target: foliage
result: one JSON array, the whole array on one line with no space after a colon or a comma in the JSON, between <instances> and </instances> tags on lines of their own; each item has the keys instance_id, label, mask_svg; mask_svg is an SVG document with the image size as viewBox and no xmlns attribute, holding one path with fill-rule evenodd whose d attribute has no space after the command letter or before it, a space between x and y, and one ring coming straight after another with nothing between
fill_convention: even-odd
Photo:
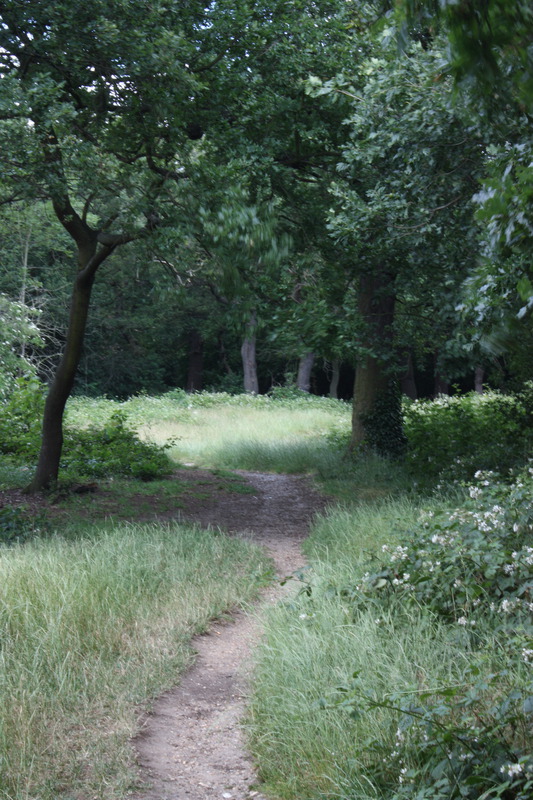
<instances>
[{"instance_id":1,"label":"foliage","mask_svg":"<svg viewBox=\"0 0 533 800\"><path fill-rule=\"evenodd\" d=\"M529 545L533 526L533 466L518 474L510 485L500 483L494 473L478 471L475 483L469 487L469 497L456 509L439 513L422 514L419 525L395 547L382 546L385 563L364 578L355 593L356 602L364 602L371 596L386 604L391 595L401 599L402 604L413 602L430 610L447 621L469 630L477 627L488 617L492 618L494 627L512 633L522 630L531 633L530 619L533 584L533 548Z\"/></svg>"},{"instance_id":2,"label":"foliage","mask_svg":"<svg viewBox=\"0 0 533 800\"><path fill-rule=\"evenodd\" d=\"M512 485L502 483L493 475L481 472L465 496L456 495L456 508L444 497L427 500L423 511L404 499L333 510L317 524L307 547L312 566L300 576L302 590L267 622L267 640L260 650L252 723L253 744L274 790L285 797L338 797L353 800L446 800L488 798L527 799L533 785L531 741L533 638L531 607L533 588L533 479L533 467L517 475Z\"/></svg>"},{"instance_id":3,"label":"foliage","mask_svg":"<svg viewBox=\"0 0 533 800\"><path fill-rule=\"evenodd\" d=\"M0 429L0 451L5 454L9 454L21 460L25 461L33 459L39 450L41 421L45 397L45 387L35 378L19 378L15 383L9 397L1 402Z\"/></svg>"},{"instance_id":4,"label":"foliage","mask_svg":"<svg viewBox=\"0 0 533 800\"><path fill-rule=\"evenodd\" d=\"M27 522L20 508L6 505L0 507L0 544L10 544L22 541L26 538L27 528Z\"/></svg>"},{"instance_id":5,"label":"foliage","mask_svg":"<svg viewBox=\"0 0 533 800\"><path fill-rule=\"evenodd\" d=\"M518 689L511 681L506 670L488 676L482 675L479 667L472 665L469 671L469 682L459 686L439 687L427 690L390 692L380 696L368 690L357 673L351 683L338 689L338 699L332 701L330 707L343 709L355 717L366 716L384 709L395 714L395 748L391 754L389 742L366 738L359 741L359 747L368 747L367 769L373 780L386 791L386 797L391 800L449 800L505 797L514 800L528 800L533 786L533 760L528 751L528 725L533 706L533 682L524 681ZM322 701L322 707L328 707L327 701Z\"/></svg>"},{"instance_id":6,"label":"foliage","mask_svg":"<svg viewBox=\"0 0 533 800\"><path fill-rule=\"evenodd\" d=\"M427 610L463 631L464 646L472 651L466 683L399 693L393 691L381 696L362 682L359 674L334 703L356 715L385 707L397 711L396 753L384 769L380 755L386 755L381 742L365 742L372 754L371 771L374 777L389 784L388 796L395 798L478 798L483 791L488 796L527 799L533 784L533 764L529 752L529 722L533 708L533 683L528 677L528 667L533 661L533 629L531 622L533 587L533 549L530 544L533 527L533 467L519 474L511 486L499 483L493 474L479 472L466 500L456 510L422 515L418 526L392 546L382 545L383 563L370 568L357 586L343 588L341 594L349 605L362 610L371 602L377 616L393 614L400 618L410 606ZM489 635L496 635L500 650L490 656L500 667L489 675L485 662L490 655L481 648ZM516 668L516 653L520 654L522 668Z\"/></svg>"},{"instance_id":7,"label":"foliage","mask_svg":"<svg viewBox=\"0 0 533 800\"><path fill-rule=\"evenodd\" d=\"M121 410L114 410L101 427L90 426L83 430L70 427L64 433L65 442L62 463L65 479L70 480L118 475L148 480L168 474L173 467L163 448L152 443L141 441L126 425L126 415ZM40 443L40 422L44 402L45 388L35 380L19 379L15 390L3 404L0 420L0 451L18 462L27 464L36 457Z\"/></svg>"},{"instance_id":8,"label":"foliage","mask_svg":"<svg viewBox=\"0 0 533 800\"><path fill-rule=\"evenodd\" d=\"M15 385L17 377L24 376L28 377L35 374L35 367L28 355L28 351L32 348L39 348L44 344L34 319L38 316L36 311L28 307L22 302L10 300L6 295L0 292L0 402L8 397Z\"/></svg>"},{"instance_id":9,"label":"foliage","mask_svg":"<svg viewBox=\"0 0 533 800\"><path fill-rule=\"evenodd\" d=\"M407 438L407 463L419 480L429 481L441 478L449 480L465 478L471 478L476 470L497 470L503 473L512 466L523 463L529 452L533 436L532 419L528 401L529 393L525 390L521 395L506 395L493 391L451 397L442 395L432 401L426 400L404 403L405 430Z\"/></svg>"},{"instance_id":10,"label":"foliage","mask_svg":"<svg viewBox=\"0 0 533 800\"><path fill-rule=\"evenodd\" d=\"M414 26L414 33L429 42L437 26L441 24L447 35L450 45L449 66L461 88L475 87L485 103L489 103L500 100L499 92L505 91L526 107L533 103L533 57L531 51L533 16L530 3L524 0L509 3L505 0L487 0L482 3L458 3L453 0L402 0L397 4L403 19L405 37L408 25Z\"/></svg>"},{"instance_id":11,"label":"foliage","mask_svg":"<svg viewBox=\"0 0 533 800\"><path fill-rule=\"evenodd\" d=\"M150 480L167 475L173 470L173 465L165 452L165 448L152 443L140 440L126 425L126 415L119 411L113 413L103 428L90 427L84 430L67 429L65 433L65 445L62 458L62 468L65 478L70 479L85 477L125 476L145 480Z\"/></svg>"}]
</instances>

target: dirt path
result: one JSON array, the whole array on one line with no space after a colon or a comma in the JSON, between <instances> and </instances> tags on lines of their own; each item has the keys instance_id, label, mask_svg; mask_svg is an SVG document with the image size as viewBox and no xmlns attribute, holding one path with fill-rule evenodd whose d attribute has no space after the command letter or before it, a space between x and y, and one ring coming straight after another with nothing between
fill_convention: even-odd
<instances>
[{"instance_id":1,"label":"dirt path","mask_svg":"<svg viewBox=\"0 0 533 800\"><path fill-rule=\"evenodd\" d=\"M240 724L245 708L251 652L260 635L259 610L280 598L286 589L276 585L265 592L260 605L248 613L240 612L229 622L214 624L208 634L196 638L193 644L198 656L194 666L183 677L180 685L157 700L135 743L144 790L134 796L136 800L262 800L252 762L245 749ZM180 516L184 519L219 527L230 532L248 536L266 548L274 560L278 577L283 578L304 565L300 544L315 513L324 508L325 503L304 477L240 472L242 479L254 489L253 494L228 494L218 497L214 494ZM199 473L191 473L191 480L197 479Z\"/></svg>"}]
</instances>

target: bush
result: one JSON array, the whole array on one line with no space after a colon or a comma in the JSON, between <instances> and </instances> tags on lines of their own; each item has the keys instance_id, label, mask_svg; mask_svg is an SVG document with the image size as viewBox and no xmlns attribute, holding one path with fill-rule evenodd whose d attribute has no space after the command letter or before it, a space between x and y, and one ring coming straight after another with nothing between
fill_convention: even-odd
<instances>
[{"instance_id":1,"label":"bush","mask_svg":"<svg viewBox=\"0 0 533 800\"><path fill-rule=\"evenodd\" d=\"M0 507L0 545L8 545L24 541L27 537L27 523L20 508L14 507L9 505Z\"/></svg>"},{"instance_id":2,"label":"bush","mask_svg":"<svg viewBox=\"0 0 533 800\"><path fill-rule=\"evenodd\" d=\"M511 632L520 631L529 625L533 608L533 548L530 541L533 528L533 466L518 474L511 485L499 482L495 473L476 472L476 482L468 488L468 497L459 508L438 513L422 513L419 524L396 546L382 545L383 561L354 589L354 598L365 605L370 594L386 603L386 597L394 595L402 601L426 608L447 621L471 630L488 617L494 626Z\"/></svg>"},{"instance_id":3,"label":"bush","mask_svg":"<svg viewBox=\"0 0 533 800\"><path fill-rule=\"evenodd\" d=\"M0 404L1 411L0 418L0 452L14 456L22 461L35 460L39 449L46 388L35 379L31 378L18 378L8 398Z\"/></svg>"},{"instance_id":4,"label":"bush","mask_svg":"<svg viewBox=\"0 0 533 800\"><path fill-rule=\"evenodd\" d=\"M469 656L471 665L463 680L449 686L440 685L384 694L371 690L358 673L350 684L340 688L333 702L324 701L323 705L341 707L355 716L378 713L384 709L396 712L397 735L394 754L385 752L386 742L367 742L368 752L377 757L369 768L373 778L385 783L389 799L444 800L455 798L505 797L509 800L527 800L533 788L533 759L531 755L531 721L533 713L533 684L530 673L533 662L533 629L531 622L533 607L533 467L518 474L511 485L500 483L495 475L479 472L461 508L423 516L411 533L382 548L382 556L355 586L343 588L339 594L356 619L371 604L378 618L395 618L399 626L407 609L428 611L437 618L454 626L458 643Z\"/></svg>"},{"instance_id":5,"label":"bush","mask_svg":"<svg viewBox=\"0 0 533 800\"><path fill-rule=\"evenodd\" d=\"M92 478L106 477L111 475L137 478L143 480L152 480L169 474L174 468L163 447L142 441L131 431L125 427L126 415L120 411L115 411L102 429L91 427L84 430L66 430L61 464L62 476L67 479Z\"/></svg>"},{"instance_id":6,"label":"bush","mask_svg":"<svg viewBox=\"0 0 533 800\"><path fill-rule=\"evenodd\" d=\"M502 473L517 464L524 463L533 439L533 428L531 424L531 415L523 396L503 395L497 392L488 392L482 395L474 393L458 397L441 396L434 401L419 401L404 404L404 422L408 445L407 450L407 462L413 472L423 480L471 478L476 470L496 470Z\"/></svg>"},{"instance_id":7,"label":"bush","mask_svg":"<svg viewBox=\"0 0 533 800\"><path fill-rule=\"evenodd\" d=\"M62 479L73 480L111 476L123 476L149 480L164 476L172 471L173 465L163 447L142 441L126 425L126 414L121 411L114 411L100 429L94 426L81 430L67 427L64 433L64 443L60 468ZM46 388L35 380L20 379L9 400L2 404L2 414L0 418L0 451L18 463L25 464L35 462L38 456L41 440L41 428Z\"/></svg>"}]
</instances>

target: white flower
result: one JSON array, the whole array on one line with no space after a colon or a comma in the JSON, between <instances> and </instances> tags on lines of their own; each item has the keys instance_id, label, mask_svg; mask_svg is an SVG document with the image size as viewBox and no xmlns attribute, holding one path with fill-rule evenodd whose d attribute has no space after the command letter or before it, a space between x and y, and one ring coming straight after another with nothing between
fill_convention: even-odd
<instances>
[{"instance_id":1,"label":"white flower","mask_svg":"<svg viewBox=\"0 0 533 800\"><path fill-rule=\"evenodd\" d=\"M500 772L507 775L510 779L522 773L523 771L523 765L519 763L513 764L509 763L504 765L500 768Z\"/></svg>"}]
</instances>

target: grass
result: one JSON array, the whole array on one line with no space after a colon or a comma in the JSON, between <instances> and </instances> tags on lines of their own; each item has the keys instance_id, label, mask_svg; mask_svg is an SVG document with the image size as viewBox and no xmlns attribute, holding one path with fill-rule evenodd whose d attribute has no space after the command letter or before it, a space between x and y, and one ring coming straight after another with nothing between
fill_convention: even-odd
<instances>
[{"instance_id":1,"label":"grass","mask_svg":"<svg viewBox=\"0 0 533 800\"><path fill-rule=\"evenodd\" d=\"M391 687L406 692L429 686L436 680L443 684L459 681L469 662L459 653L450 660L450 649L454 646L448 631L437 627L423 614L411 614L400 634L392 619L382 618L377 624L375 611L371 608L354 618L337 598L320 596L315 602L304 601L276 609L267 618L265 639L261 646L255 677L255 690L249 713L250 734L253 752L267 793L284 798L348 797L352 800L382 797L379 787L373 784L372 773L365 766L370 753L367 749L369 740L381 741L385 758L394 752L398 715L385 709L357 720L336 708L323 708L333 698L337 687L346 685L354 672L358 672L362 682L373 692L387 692Z\"/></svg>"},{"instance_id":2,"label":"grass","mask_svg":"<svg viewBox=\"0 0 533 800\"><path fill-rule=\"evenodd\" d=\"M188 641L211 617L252 596L269 569L263 557L246 543L174 524L129 525L115 522L156 510L173 512L191 490L201 499L205 487L176 479L145 482L118 479L109 482L95 495L59 497L59 506L80 524L0 553L0 797L8 800L97 797L122 798L132 786L131 740L139 710L151 698L173 683L190 658ZM303 594L271 612L258 658L256 691L250 707L250 739L267 787L284 799L325 797L378 798L379 790L363 767L367 756L355 746L372 732L385 731L388 744L394 747L395 715L378 712L363 723L336 709L318 709L319 698L327 697L357 669L375 686L411 687L459 678L465 663L449 633L425 615L413 613L401 632L389 618L378 621L371 605L356 616L342 594L364 570L368 554L409 526L419 512L415 489L398 466L379 458L347 459L345 445L350 422L346 404L307 396L280 400L250 396L192 395L176 392L157 398L140 397L125 401L73 399L68 406L68 424L79 427L104 425L114 411L125 411L129 425L151 442L172 444L170 454L176 462L208 467L226 491L245 492L247 488L231 469L311 473L344 503L319 520L305 548L312 565ZM28 475L4 465L0 480L5 487L25 484Z\"/></svg>"},{"instance_id":3,"label":"grass","mask_svg":"<svg viewBox=\"0 0 533 800\"><path fill-rule=\"evenodd\" d=\"M435 712L435 720L445 719L450 731L449 748L459 740L454 738L467 714L480 728L479 736L490 750L493 735L499 742L498 716L516 694L517 687L526 694L532 691L525 666L510 658L506 632L491 624L472 631L440 621L423 607L408 606L397 600L386 608L370 595L364 603L356 603L357 589L372 556L385 544L395 547L419 518L422 499L400 495L334 508L318 521L304 547L310 561L299 596L266 614L265 635L256 655L255 680L248 721L249 742L267 793L285 800L337 798L341 800L381 800L403 797L445 798L475 795L475 787L464 794L439 794L437 777L424 775L420 762L421 731L404 723L410 718L396 710L398 705L415 704L420 693L432 696L440 688L459 687L465 698L464 710L453 713L453 700ZM448 504L446 497L424 500L424 508L434 513ZM501 782L500 766L518 759L503 755L495 761ZM413 782L401 789L401 769ZM494 719L494 731L486 733L484 726ZM496 776L494 796L500 796ZM509 732L514 723L509 711ZM414 782L421 778L426 790Z\"/></svg>"},{"instance_id":4,"label":"grass","mask_svg":"<svg viewBox=\"0 0 533 800\"><path fill-rule=\"evenodd\" d=\"M190 663L189 637L206 627L208 620L237 604L251 599L270 567L258 550L244 542L190 527L154 525L121 525L106 531L93 528L91 537L55 537L0 551L0 797L12 800L35 798L46 800L61 797L124 797L134 778L130 737L135 733L139 710L149 699L175 683L177 675Z\"/></svg>"},{"instance_id":5,"label":"grass","mask_svg":"<svg viewBox=\"0 0 533 800\"><path fill-rule=\"evenodd\" d=\"M324 398L301 397L277 401L264 396L200 394L170 393L159 398L137 397L124 402L99 399L74 398L69 404L67 417L69 424L82 427L92 424L104 424L114 411L121 410L127 414L128 422L144 438L158 444L174 443L168 454L177 462L212 468L237 468L255 470L289 472L321 472L325 475L338 470L340 446L331 438L333 434L349 431L350 419L349 407L344 403Z\"/></svg>"}]
</instances>

